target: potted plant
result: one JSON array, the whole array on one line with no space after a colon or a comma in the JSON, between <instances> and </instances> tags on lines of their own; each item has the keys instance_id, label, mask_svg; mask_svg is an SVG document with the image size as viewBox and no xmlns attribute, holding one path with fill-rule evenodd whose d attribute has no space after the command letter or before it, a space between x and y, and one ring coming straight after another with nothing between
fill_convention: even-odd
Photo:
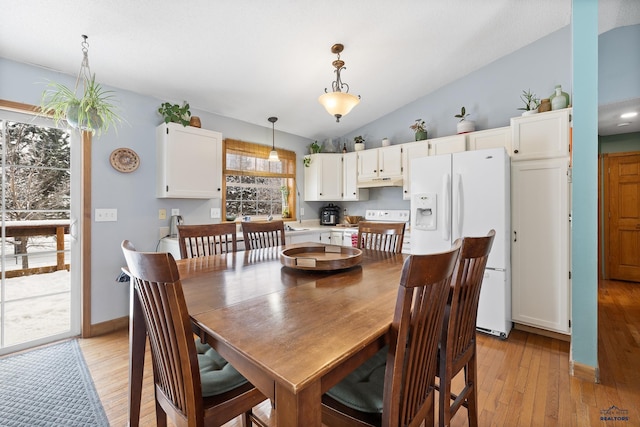
<instances>
[{"instance_id":1,"label":"potted plant","mask_svg":"<svg viewBox=\"0 0 640 427\"><path fill-rule=\"evenodd\" d=\"M164 123L181 123L184 127L189 126L191 114L189 105L185 100L182 105L176 104L172 104L168 102L162 103L158 109L158 113L163 117Z\"/></svg>"},{"instance_id":2,"label":"potted plant","mask_svg":"<svg viewBox=\"0 0 640 427\"><path fill-rule=\"evenodd\" d=\"M365 146L365 139L360 135L355 137L354 138L354 149L355 151L359 151L364 150Z\"/></svg>"},{"instance_id":3,"label":"potted plant","mask_svg":"<svg viewBox=\"0 0 640 427\"><path fill-rule=\"evenodd\" d=\"M311 162L311 157L308 155L307 155L303 157L303 163L304 167L309 167L309 166Z\"/></svg>"},{"instance_id":4,"label":"potted plant","mask_svg":"<svg viewBox=\"0 0 640 427\"><path fill-rule=\"evenodd\" d=\"M310 146L310 150L312 154L320 153L321 152L321 148L320 143L319 145L316 139Z\"/></svg>"},{"instance_id":5,"label":"potted plant","mask_svg":"<svg viewBox=\"0 0 640 427\"><path fill-rule=\"evenodd\" d=\"M536 95L529 90L523 90L523 93L519 96L524 103L526 107L518 108L518 110L525 110L522 114L523 116L538 113L538 108L540 104L540 100L536 96Z\"/></svg>"},{"instance_id":6,"label":"potted plant","mask_svg":"<svg viewBox=\"0 0 640 427\"><path fill-rule=\"evenodd\" d=\"M453 116L460 119L457 125L457 134L461 134L475 131L475 122L466 119L470 114L465 112L467 111L463 105L460 113Z\"/></svg>"},{"instance_id":7,"label":"potted plant","mask_svg":"<svg viewBox=\"0 0 640 427\"><path fill-rule=\"evenodd\" d=\"M417 141L422 140L426 140L427 138L426 124L424 120L420 119L416 119L414 125L413 123L410 127L415 133L415 140Z\"/></svg>"},{"instance_id":8,"label":"potted plant","mask_svg":"<svg viewBox=\"0 0 640 427\"><path fill-rule=\"evenodd\" d=\"M100 84L95 82L95 74L83 81L84 90L80 97L76 95L77 88L73 90L62 84L55 82L50 82L47 89L42 93L41 108L43 113L50 114L56 123L65 120L71 127L100 134L102 131L106 131L112 125L116 125L122 121L113 102L114 98L113 91L105 90Z\"/></svg>"}]
</instances>

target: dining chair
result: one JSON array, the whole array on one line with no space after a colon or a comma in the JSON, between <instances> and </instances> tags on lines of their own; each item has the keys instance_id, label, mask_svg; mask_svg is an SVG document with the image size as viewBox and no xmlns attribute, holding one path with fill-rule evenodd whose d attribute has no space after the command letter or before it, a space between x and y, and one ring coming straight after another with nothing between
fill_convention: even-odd
<instances>
[{"instance_id":1,"label":"dining chair","mask_svg":"<svg viewBox=\"0 0 640 427\"><path fill-rule=\"evenodd\" d=\"M434 386L437 365L437 348L452 277L461 243L458 239L450 250L442 253L423 255L411 255L405 260L398 289L394 315L388 336L389 344L360 366L322 396L322 412L323 424L330 426L419 426L424 421L426 426L433 426L435 405Z\"/></svg>"},{"instance_id":2,"label":"dining chair","mask_svg":"<svg viewBox=\"0 0 640 427\"><path fill-rule=\"evenodd\" d=\"M157 426L167 427L167 414L176 426L219 426L241 415L241 426L250 426L252 422L264 427L261 420L253 415L252 408L267 398L251 384L210 346L195 342L179 275L175 261L171 253L149 253L137 252L131 243L125 239L121 246L127 263L128 272L134 284L134 291L140 302L147 327L151 350L155 388Z\"/></svg>"},{"instance_id":3,"label":"dining chair","mask_svg":"<svg viewBox=\"0 0 640 427\"><path fill-rule=\"evenodd\" d=\"M439 426L450 426L451 419L462 406L467 408L468 423L469 427L477 427L478 423L477 393L476 320L481 288L486 265L495 235L495 230L490 230L486 237L464 237L452 283L452 290L445 314L444 323L438 353ZM457 395L452 393L452 379L464 368L464 385Z\"/></svg>"},{"instance_id":4,"label":"dining chair","mask_svg":"<svg viewBox=\"0 0 640 427\"><path fill-rule=\"evenodd\" d=\"M358 243L357 247L363 249L373 249L377 250L397 253L401 253L403 244L404 234L406 224L401 222L397 223L389 222L382 222L360 221L358 224Z\"/></svg>"},{"instance_id":5,"label":"dining chair","mask_svg":"<svg viewBox=\"0 0 640 427\"><path fill-rule=\"evenodd\" d=\"M181 257L182 259L233 252L237 252L237 239L236 235L237 231L235 223L220 223L216 224L188 225L178 225L178 239Z\"/></svg>"},{"instance_id":6,"label":"dining chair","mask_svg":"<svg viewBox=\"0 0 640 427\"><path fill-rule=\"evenodd\" d=\"M281 219L277 221L261 222L242 222L243 237L246 250L278 246L285 246L285 240L284 223Z\"/></svg>"}]
</instances>

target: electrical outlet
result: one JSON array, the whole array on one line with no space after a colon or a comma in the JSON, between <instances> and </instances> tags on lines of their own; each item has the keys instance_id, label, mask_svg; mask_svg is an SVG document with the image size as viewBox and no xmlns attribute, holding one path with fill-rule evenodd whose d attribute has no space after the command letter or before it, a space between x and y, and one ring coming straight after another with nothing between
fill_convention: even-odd
<instances>
[{"instance_id":1,"label":"electrical outlet","mask_svg":"<svg viewBox=\"0 0 640 427\"><path fill-rule=\"evenodd\" d=\"M169 227L163 226L164 227L159 227L159 239L161 239L169 235Z\"/></svg>"},{"instance_id":2,"label":"electrical outlet","mask_svg":"<svg viewBox=\"0 0 640 427\"><path fill-rule=\"evenodd\" d=\"M171 214L172 216L176 215L180 215L180 211L179 208L175 208L171 209Z\"/></svg>"},{"instance_id":3,"label":"electrical outlet","mask_svg":"<svg viewBox=\"0 0 640 427\"><path fill-rule=\"evenodd\" d=\"M300 215L303 216L304 216L304 208L300 208Z\"/></svg>"},{"instance_id":4,"label":"electrical outlet","mask_svg":"<svg viewBox=\"0 0 640 427\"><path fill-rule=\"evenodd\" d=\"M220 208L211 208L210 215L210 216L212 219L216 219L221 217L221 212Z\"/></svg>"},{"instance_id":5,"label":"electrical outlet","mask_svg":"<svg viewBox=\"0 0 640 427\"><path fill-rule=\"evenodd\" d=\"M95 209L95 222L116 222L117 220L117 209Z\"/></svg>"},{"instance_id":6,"label":"electrical outlet","mask_svg":"<svg viewBox=\"0 0 640 427\"><path fill-rule=\"evenodd\" d=\"M159 213L158 218L160 220L165 220L166 218L166 209L159 209Z\"/></svg>"}]
</instances>

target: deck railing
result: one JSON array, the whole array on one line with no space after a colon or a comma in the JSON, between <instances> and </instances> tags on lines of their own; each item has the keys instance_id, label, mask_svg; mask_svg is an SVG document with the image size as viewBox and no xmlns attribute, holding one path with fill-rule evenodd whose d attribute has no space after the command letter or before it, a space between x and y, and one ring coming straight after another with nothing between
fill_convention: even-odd
<instances>
[{"instance_id":1,"label":"deck railing","mask_svg":"<svg viewBox=\"0 0 640 427\"><path fill-rule=\"evenodd\" d=\"M45 220L41 221L11 221L5 223L5 237L11 237L19 239L40 236L44 237L55 236L56 246L55 261L55 265L49 265L8 270L5 271L5 277L7 278L37 274L48 273L64 269L69 270L69 264L65 264L65 234L69 234L69 220ZM26 239L22 245L24 251L13 256L19 255L23 257L29 257L26 248Z\"/></svg>"}]
</instances>

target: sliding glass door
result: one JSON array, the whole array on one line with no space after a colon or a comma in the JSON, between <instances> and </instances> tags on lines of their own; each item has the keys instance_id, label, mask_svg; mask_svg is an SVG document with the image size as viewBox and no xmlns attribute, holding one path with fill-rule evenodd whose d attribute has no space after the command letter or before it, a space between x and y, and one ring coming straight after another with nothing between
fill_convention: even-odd
<instances>
[{"instance_id":1,"label":"sliding glass door","mask_svg":"<svg viewBox=\"0 0 640 427\"><path fill-rule=\"evenodd\" d=\"M72 153L74 144L79 144L74 135L63 129L56 128L52 121L44 118L0 110L1 177L0 226L1 231L0 260L1 275L0 288L0 354L7 353L78 334L80 330L80 287L71 260L75 245L76 226L72 212Z\"/></svg>"}]
</instances>

